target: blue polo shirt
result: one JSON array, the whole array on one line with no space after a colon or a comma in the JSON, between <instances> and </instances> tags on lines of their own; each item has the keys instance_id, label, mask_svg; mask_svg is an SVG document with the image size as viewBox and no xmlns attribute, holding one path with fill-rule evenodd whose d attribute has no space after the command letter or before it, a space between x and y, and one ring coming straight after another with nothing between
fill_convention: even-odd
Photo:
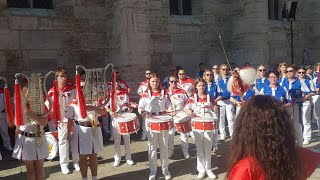
<instances>
[{"instance_id":1,"label":"blue polo shirt","mask_svg":"<svg viewBox=\"0 0 320 180\"><path fill-rule=\"evenodd\" d=\"M255 83L255 87L259 92L263 87L268 86L269 86L270 82L267 78L257 78Z\"/></svg>"},{"instance_id":2,"label":"blue polo shirt","mask_svg":"<svg viewBox=\"0 0 320 180\"><path fill-rule=\"evenodd\" d=\"M283 104L285 104L289 102L293 102L292 101L290 97L286 88L281 86L277 86L276 88L272 88L269 86L265 86L265 87L261 89L260 93L264 95L267 95L272 96Z\"/></svg>"},{"instance_id":3,"label":"blue polo shirt","mask_svg":"<svg viewBox=\"0 0 320 180\"><path fill-rule=\"evenodd\" d=\"M218 92L219 92L222 97L223 95L223 99L229 99L231 95L231 94L227 89L227 85L229 78L229 76L228 76L224 79L220 76L218 79L218 85L219 87Z\"/></svg>"},{"instance_id":4,"label":"blue polo shirt","mask_svg":"<svg viewBox=\"0 0 320 180\"><path fill-rule=\"evenodd\" d=\"M213 99L215 99L219 96L221 96L219 92L218 91L217 84L214 82L210 82L212 83L207 83L206 86L206 93L210 95Z\"/></svg>"},{"instance_id":5,"label":"blue polo shirt","mask_svg":"<svg viewBox=\"0 0 320 180\"><path fill-rule=\"evenodd\" d=\"M250 97L255 96L255 91L253 89L249 89L244 93L243 97L246 102ZM233 95L231 96L239 102L242 102L240 96L236 95Z\"/></svg>"}]
</instances>

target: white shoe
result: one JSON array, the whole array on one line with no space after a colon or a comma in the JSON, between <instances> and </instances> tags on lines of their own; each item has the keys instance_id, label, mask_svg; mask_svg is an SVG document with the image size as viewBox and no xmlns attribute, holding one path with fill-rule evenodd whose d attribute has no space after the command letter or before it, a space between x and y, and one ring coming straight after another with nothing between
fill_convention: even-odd
<instances>
[{"instance_id":1,"label":"white shoe","mask_svg":"<svg viewBox=\"0 0 320 180\"><path fill-rule=\"evenodd\" d=\"M126 163L130 166L134 164L134 160L133 162L130 158L129 160L126 160Z\"/></svg>"},{"instance_id":2,"label":"white shoe","mask_svg":"<svg viewBox=\"0 0 320 180\"><path fill-rule=\"evenodd\" d=\"M183 153L185 158L185 159L189 159L190 157L189 153L187 152L185 153Z\"/></svg>"},{"instance_id":3,"label":"white shoe","mask_svg":"<svg viewBox=\"0 0 320 180\"><path fill-rule=\"evenodd\" d=\"M304 140L303 143L303 145L307 145L310 144L310 140Z\"/></svg>"},{"instance_id":4,"label":"white shoe","mask_svg":"<svg viewBox=\"0 0 320 180\"><path fill-rule=\"evenodd\" d=\"M197 176L197 179L203 179L205 176L205 172L199 172Z\"/></svg>"},{"instance_id":5,"label":"white shoe","mask_svg":"<svg viewBox=\"0 0 320 180\"><path fill-rule=\"evenodd\" d=\"M164 175L165 179L166 180L171 180L171 174L168 172Z\"/></svg>"},{"instance_id":6,"label":"white shoe","mask_svg":"<svg viewBox=\"0 0 320 180\"><path fill-rule=\"evenodd\" d=\"M114 162L113 166L116 167L118 167L120 165L120 161L114 161Z\"/></svg>"},{"instance_id":7,"label":"white shoe","mask_svg":"<svg viewBox=\"0 0 320 180\"><path fill-rule=\"evenodd\" d=\"M213 170L207 170L207 172L206 172L209 178L211 179L215 179L218 177L211 171Z\"/></svg>"},{"instance_id":8,"label":"white shoe","mask_svg":"<svg viewBox=\"0 0 320 180\"><path fill-rule=\"evenodd\" d=\"M67 174L71 173L70 172L67 166L61 166L61 172L66 175Z\"/></svg>"},{"instance_id":9,"label":"white shoe","mask_svg":"<svg viewBox=\"0 0 320 180\"><path fill-rule=\"evenodd\" d=\"M80 171L80 167L78 163L74 163L75 172L76 171Z\"/></svg>"},{"instance_id":10,"label":"white shoe","mask_svg":"<svg viewBox=\"0 0 320 180\"><path fill-rule=\"evenodd\" d=\"M142 139L143 141L146 140L147 134L146 133L142 133L141 141Z\"/></svg>"},{"instance_id":11,"label":"white shoe","mask_svg":"<svg viewBox=\"0 0 320 180\"><path fill-rule=\"evenodd\" d=\"M220 140L224 141L226 139L225 135L220 135Z\"/></svg>"},{"instance_id":12,"label":"white shoe","mask_svg":"<svg viewBox=\"0 0 320 180\"><path fill-rule=\"evenodd\" d=\"M109 141L114 141L114 140L113 136L110 136Z\"/></svg>"},{"instance_id":13,"label":"white shoe","mask_svg":"<svg viewBox=\"0 0 320 180\"><path fill-rule=\"evenodd\" d=\"M156 175L152 173L150 173L149 178L149 180L155 180Z\"/></svg>"}]
</instances>

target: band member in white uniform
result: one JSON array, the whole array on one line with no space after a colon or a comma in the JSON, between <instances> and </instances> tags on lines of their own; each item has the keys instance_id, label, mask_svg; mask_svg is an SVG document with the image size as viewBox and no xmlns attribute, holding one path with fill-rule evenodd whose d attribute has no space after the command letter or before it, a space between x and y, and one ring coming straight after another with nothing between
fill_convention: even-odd
<instances>
[{"instance_id":1,"label":"band member in white uniform","mask_svg":"<svg viewBox=\"0 0 320 180\"><path fill-rule=\"evenodd\" d=\"M54 106L51 117L49 115L49 127L53 126L54 128L51 127L51 131L55 128L55 122L57 121L58 125L57 129L58 129L59 158L61 170L62 174L69 174L70 172L68 168L69 160L70 162L69 156L70 146L69 141L72 139L70 134L73 121L66 118L64 113L67 109L68 105L72 102L72 100L76 98L76 92L75 85L67 79L67 73L65 69L61 67L59 67L56 72L56 78L60 88L60 102L54 102L55 98L54 95L58 93L56 93L54 87L51 88L48 93L51 100L53 104L59 103L59 107ZM80 171L80 167L78 163L79 159L79 156L75 154L72 154L73 165L76 171ZM60 112L59 116L61 119L55 121L54 113ZM47 108L49 104L48 99L45 104L46 104ZM60 111L54 108L59 108L60 106Z\"/></svg>"},{"instance_id":2,"label":"band member in white uniform","mask_svg":"<svg viewBox=\"0 0 320 180\"><path fill-rule=\"evenodd\" d=\"M303 140L304 138L303 144L305 145L310 144L311 136L311 97L316 94L314 93L316 92L315 87L313 81L306 78L306 71L304 67L299 67L297 73L298 71L298 76L300 81L301 87L304 97L304 101L302 105L302 112L301 117L302 115L303 133Z\"/></svg>"},{"instance_id":3,"label":"band member in white uniform","mask_svg":"<svg viewBox=\"0 0 320 180\"><path fill-rule=\"evenodd\" d=\"M174 111L176 111L178 113L183 110L184 107L186 102L188 99L188 97L185 91L184 90L177 87L177 79L175 75L171 75L168 79L169 85L170 85L167 91L166 91L170 98ZM187 133L180 133L181 145L183 154L186 159L190 158L190 156L188 152L189 145L188 144L188 137ZM174 148L174 140L175 128L174 128L170 131L169 132L169 156L170 158L173 154Z\"/></svg>"},{"instance_id":4,"label":"band member in white uniform","mask_svg":"<svg viewBox=\"0 0 320 180\"><path fill-rule=\"evenodd\" d=\"M148 91L141 95L138 107L138 111L142 116L166 114L167 111L172 111L172 106L167 94L163 93L165 91L160 89L160 79L155 75L157 74L151 73L149 81L149 85ZM147 129L148 134L148 142L149 150L148 148L149 165L150 171L149 180L155 180L157 169L157 148L159 145L160 153L160 160L162 169L162 173L165 177L166 180L171 179L171 175L168 169L169 164L168 155L168 138L169 134L168 131L163 131L159 133L153 133L151 130ZM170 115L175 115L174 113Z\"/></svg>"},{"instance_id":5,"label":"band member in white uniform","mask_svg":"<svg viewBox=\"0 0 320 180\"><path fill-rule=\"evenodd\" d=\"M83 118L79 102L82 102L79 100L73 100L73 102L67 109L64 116L70 120L74 120L74 130L72 134L72 138L71 143L72 154L79 155L79 162L81 175L83 180L87 180L88 161L89 163L92 176L92 180L97 180L97 170L98 168L97 153L103 150L103 145L102 134L101 129L98 124L98 115L103 116L107 115L105 111L97 107L86 105L86 116L87 117ZM80 73L82 84L85 78L85 74ZM76 98L79 99L79 97Z\"/></svg>"},{"instance_id":6,"label":"band member in white uniform","mask_svg":"<svg viewBox=\"0 0 320 180\"><path fill-rule=\"evenodd\" d=\"M193 95L194 91L194 80L186 75L186 73L184 69L180 69L178 72L178 76L179 78L177 86L182 89L186 91L186 92L189 97Z\"/></svg>"},{"instance_id":7,"label":"band member in white uniform","mask_svg":"<svg viewBox=\"0 0 320 180\"><path fill-rule=\"evenodd\" d=\"M217 102L217 103L220 107L220 119L219 126L220 136L220 140L225 140L226 138L226 133L225 126L226 128L225 121L225 116L228 122L229 133L231 138L233 133L234 115L234 108L233 104L230 100L230 96L231 94L227 89L227 85L229 78L228 71L228 67L225 63L220 66L220 76L217 83L218 87L218 92L222 95L222 99L218 101Z\"/></svg>"},{"instance_id":8,"label":"band member in white uniform","mask_svg":"<svg viewBox=\"0 0 320 180\"><path fill-rule=\"evenodd\" d=\"M147 69L149 70L146 70L145 75L146 79L140 83L139 87L137 91L137 93L140 97L148 88L148 83L149 77L151 73L151 70ZM143 132L142 133L141 140L145 140L147 136L146 125L144 120L142 120L142 128Z\"/></svg>"},{"instance_id":9,"label":"band member in white uniform","mask_svg":"<svg viewBox=\"0 0 320 180\"><path fill-rule=\"evenodd\" d=\"M197 170L199 174L198 174L197 178L199 179L203 179L206 173L208 175L210 179L214 179L218 177L212 172L211 167L211 153L213 132L209 132L205 131L202 132L198 131L194 131L195 141L196 146L197 150ZM189 98L184 108L184 112L188 113L186 114L192 115L196 114L196 115L201 117L201 113L203 109L199 104L203 103L207 103L209 102L212 106L210 110L215 116L218 112L218 108L214 99L207 95L205 89L206 89L206 85L205 81L201 78L197 78L195 82L196 92L197 93L193 96Z\"/></svg>"},{"instance_id":10,"label":"band member in white uniform","mask_svg":"<svg viewBox=\"0 0 320 180\"><path fill-rule=\"evenodd\" d=\"M47 117L42 117L35 114L31 112L29 108L22 107L22 113L22 117L17 117L17 112L15 112L16 116L15 118L15 122L20 121L24 122L24 124L16 127L16 141L12 157L23 161L26 166L27 172L27 179L30 180L36 179L41 180L45 179L44 163L44 159L48 157L49 153L48 152L48 146L46 138L44 134L43 128L47 125L48 121ZM26 84L20 86L22 87L21 94L21 99L25 99L28 89ZM27 107L29 106L27 102ZM17 109L14 110L17 111Z\"/></svg>"},{"instance_id":11,"label":"band member in white uniform","mask_svg":"<svg viewBox=\"0 0 320 180\"><path fill-rule=\"evenodd\" d=\"M4 148L8 150L8 151L12 151L13 149L11 145L9 133L8 135L8 125L6 112L5 108L4 97L4 93L2 88L0 91L0 134L2 138Z\"/></svg>"},{"instance_id":12,"label":"band member in white uniform","mask_svg":"<svg viewBox=\"0 0 320 180\"><path fill-rule=\"evenodd\" d=\"M114 161L115 159L113 166L117 167L120 163L121 159L121 147L120 149L121 141L121 137L123 138L125 150L125 155L126 161L128 165L133 165L134 163L131 158L130 143L130 134L122 135L119 132L119 125L115 117L120 113L128 111L128 108L134 107L135 109L138 105L134 103L130 97L128 91L120 87L120 83L117 79L116 86L116 98L117 96L116 103L118 112L112 112L110 106L111 108L111 100L109 103L109 112L111 117L112 125L113 131L112 129L114 140ZM110 93L111 95L113 90L111 90Z\"/></svg>"}]
</instances>

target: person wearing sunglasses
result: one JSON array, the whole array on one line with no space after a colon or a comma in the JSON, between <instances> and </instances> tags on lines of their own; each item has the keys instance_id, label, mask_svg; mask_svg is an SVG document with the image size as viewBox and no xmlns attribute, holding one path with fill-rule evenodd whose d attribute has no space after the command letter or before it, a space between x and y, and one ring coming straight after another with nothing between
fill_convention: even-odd
<instances>
[{"instance_id":1,"label":"person wearing sunglasses","mask_svg":"<svg viewBox=\"0 0 320 180\"><path fill-rule=\"evenodd\" d=\"M303 133L303 140L304 138L303 144L305 145L310 143L311 137L311 97L316 94L314 93L316 92L315 87L313 81L312 81L307 78L306 77L306 70L304 67L300 67L297 71L301 86L301 89L303 93L303 100L304 100L302 104L302 112L301 117L302 115Z\"/></svg>"},{"instance_id":2,"label":"person wearing sunglasses","mask_svg":"<svg viewBox=\"0 0 320 180\"><path fill-rule=\"evenodd\" d=\"M222 99L222 97L220 93L218 93L218 90L217 85L214 80L213 73L208 69L207 68L204 72L203 77L206 83L206 93L210 95L209 96L216 100L214 101L218 101ZM213 140L212 144L212 148L213 152L216 152L218 149L218 135L217 133L213 133L213 135L212 140Z\"/></svg>"},{"instance_id":3,"label":"person wearing sunglasses","mask_svg":"<svg viewBox=\"0 0 320 180\"><path fill-rule=\"evenodd\" d=\"M266 70L265 65L261 64L260 64L257 69L257 80L256 78L254 89L256 93L260 93L259 92L264 86L268 86L270 82L269 81L267 77L266 76Z\"/></svg>"},{"instance_id":4,"label":"person wearing sunglasses","mask_svg":"<svg viewBox=\"0 0 320 180\"><path fill-rule=\"evenodd\" d=\"M177 71L173 68L170 68L169 76L165 77L162 84L163 89L168 89L170 85L169 78L171 76L175 76L176 72Z\"/></svg>"},{"instance_id":5,"label":"person wearing sunglasses","mask_svg":"<svg viewBox=\"0 0 320 180\"><path fill-rule=\"evenodd\" d=\"M301 146L303 142L302 127L300 118L301 112L301 105L303 101L302 93L301 88L301 84L299 78L296 77L295 65L291 65L287 67L287 78L282 82L282 86L286 88L288 90L290 97L291 95L293 105L292 107L288 107L287 109L289 113L292 117L296 136L297 144Z\"/></svg>"},{"instance_id":6,"label":"person wearing sunglasses","mask_svg":"<svg viewBox=\"0 0 320 180\"><path fill-rule=\"evenodd\" d=\"M225 122L225 118L227 119L230 136L231 137L233 133L234 110L234 106L230 99L231 93L229 92L227 88L227 84L229 80L228 70L228 66L226 64L222 64L221 66L220 64L220 75L217 82L218 88L218 93L220 93L222 97L222 99L217 101L217 103L220 107L220 117L219 126L220 136L220 140L225 140L226 138L226 132L225 128L226 128Z\"/></svg>"},{"instance_id":7,"label":"person wearing sunglasses","mask_svg":"<svg viewBox=\"0 0 320 180\"><path fill-rule=\"evenodd\" d=\"M280 82L278 82L280 86L282 85L283 81L287 79L287 64L284 62L283 62L279 64L278 69L278 70L280 74L279 80L278 81Z\"/></svg>"},{"instance_id":8,"label":"person wearing sunglasses","mask_svg":"<svg viewBox=\"0 0 320 180\"><path fill-rule=\"evenodd\" d=\"M212 71L215 83L216 81L217 83L219 76L219 65L215 64L214 66L213 64Z\"/></svg>"},{"instance_id":9,"label":"person wearing sunglasses","mask_svg":"<svg viewBox=\"0 0 320 180\"><path fill-rule=\"evenodd\" d=\"M178 83L178 87L186 91L186 92L188 96L188 97L192 96L192 95L194 91L194 85L195 81L191 78L187 76L185 71L184 69L180 69L178 72L178 79L179 77Z\"/></svg>"},{"instance_id":10,"label":"person wearing sunglasses","mask_svg":"<svg viewBox=\"0 0 320 180\"><path fill-rule=\"evenodd\" d=\"M176 75L173 75L169 76L169 83L170 85L166 92L169 96L174 110L175 111L178 113L182 112L183 109L187 100L188 100L188 97L186 93L183 89L177 87L177 77L174 76ZM180 133L181 145L183 154L185 158L185 159L189 159L190 157L188 150L189 147L188 142L188 134L186 133ZM173 154L174 150L174 135L176 131L174 127L173 129L169 131L169 156L170 158Z\"/></svg>"},{"instance_id":11,"label":"person wearing sunglasses","mask_svg":"<svg viewBox=\"0 0 320 180\"><path fill-rule=\"evenodd\" d=\"M119 79L120 85L121 88L126 89L130 94L131 90L126 82L121 78L121 74L118 68L116 67L115 66L114 70L116 73L116 78ZM108 82L108 87L110 91L112 87L112 82L110 82L112 81Z\"/></svg>"},{"instance_id":12,"label":"person wearing sunglasses","mask_svg":"<svg viewBox=\"0 0 320 180\"><path fill-rule=\"evenodd\" d=\"M146 79L140 83L139 87L137 91L137 93L140 97L148 88L148 82L150 77L151 71L152 70L148 69L145 71L145 75ZM146 126L144 121L141 123L142 127L142 131L143 129L142 133L141 140L146 140L147 136Z\"/></svg>"}]
</instances>

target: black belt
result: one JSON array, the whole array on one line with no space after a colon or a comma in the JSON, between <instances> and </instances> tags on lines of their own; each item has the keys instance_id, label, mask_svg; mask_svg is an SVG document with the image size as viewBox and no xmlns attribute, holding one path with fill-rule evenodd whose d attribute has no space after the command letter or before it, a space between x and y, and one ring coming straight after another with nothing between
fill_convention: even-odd
<instances>
[{"instance_id":1,"label":"black belt","mask_svg":"<svg viewBox=\"0 0 320 180\"><path fill-rule=\"evenodd\" d=\"M229 100L231 98L223 98L220 100Z\"/></svg>"},{"instance_id":2,"label":"black belt","mask_svg":"<svg viewBox=\"0 0 320 180\"><path fill-rule=\"evenodd\" d=\"M35 133L23 132L25 131L20 131L19 134L20 134L27 137L39 137L41 136L37 136Z\"/></svg>"},{"instance_id":3,"label":"black belt","mask_svg":"<svg viewBox=\"0 0 320 180\"><path fill-rule=\"evenodd\" d=\"M166 114L165 110L164 112L159 112L158 114L156 113L149 113L152 115L162 115Z\"/></svg>"},{"instance_id":4,"label":"black belt","mask_svg":"<svg viewBox=\"0 0 320 180\"><path fill-rule=\"evenodd\" d=\"M75 120L75 122L74 120L75 124L86 127L92 127L92 123L87 121L82 122ZM100 124L97 124L97 128L99 125Z\"/></svg>"}]
</instances>

